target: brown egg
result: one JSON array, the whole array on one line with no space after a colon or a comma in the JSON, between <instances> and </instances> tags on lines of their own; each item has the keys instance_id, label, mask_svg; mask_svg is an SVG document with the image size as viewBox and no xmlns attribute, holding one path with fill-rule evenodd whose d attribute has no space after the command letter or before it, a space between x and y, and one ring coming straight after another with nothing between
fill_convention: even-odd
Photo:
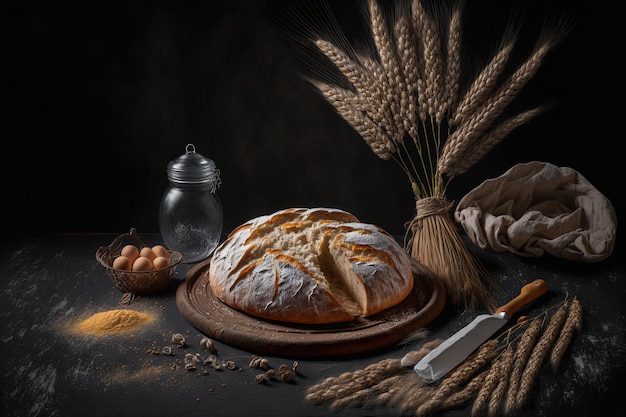
<instances>
[{"instance_id":1,"label":"brown egg","mask_svg":"<svg viewBox=\"0 0 626 417\"><path fill-rule=\"evenodd\" d=\"M152 261L148 258L143 256L139 256L135 261L132 266L132 271L149 271L154 269L154 267Z\"/></svg>"},{"instance_id":2,"label":"brown egg","mask_svg":"<svg viewBox=\"0 0 626 417\"><path fill-rule=\"evenodd\" d=\"M169 258L169 255L166 248L164 246L160 245L156 245L152 247L153 252L155 253L157 257L160 257Z\"/></svg>"},{"instance_id":3,"label":"brown egg","mask_svg":"<svg viewBox=\"0 0 626 417\"><path fill-rule=\"evenodd\" d=\"M124 256L119 256L114 259L112 266L115 269L129 271L131 270L131 266L132 264L128 257Z\"/></svg>"},{"instance_id":4,"label":"brown egg","mask_svg":"<svg viewBox=\"0 0 626 417\"><path fill-rule=\"evenodd\" d=\"M135 245L129 244L122 248L120 255L125 257L128 258L131 264L131 266L134 262L139 256L139 251L138 249Z\"/></svg>"},{"instance_id":5,"label":"brown egg","mask_svg":"<svg viewBox=\"0 0 626 417\"><path fill-rule=\"evenodd\" d=\"M143 247L139 253L140 258L141 257L145 257L147 258L152 262L157 256L151 247L146 247L148 246L144 247Z\"/></svg>"},{"instance_id":6,"label":"brown egg","mask_svg":"<svg viewBox=\"0 0 626 417\"><path fill-rule=\"evenodd\" d=\"M169 257L165 257L159 256L158 257L154 259L153 264L155 269L158 270L168 267L170 263Z\"/></svg>"}]
</instances>

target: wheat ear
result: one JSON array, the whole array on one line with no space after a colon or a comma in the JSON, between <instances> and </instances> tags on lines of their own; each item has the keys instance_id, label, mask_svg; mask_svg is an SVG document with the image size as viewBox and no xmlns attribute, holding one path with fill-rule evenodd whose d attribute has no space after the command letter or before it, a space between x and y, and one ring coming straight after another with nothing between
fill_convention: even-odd
<instances>
[{"instance_id":1,"label":"wheat ear","mask_svg":"<svg viewBox=\"0 0 626 417\"><path fill-rule=\"evenodd\" d=\"M332 410L336 410L344 408L350 408L361 407L369 404L380 405L386 405L380 402L383 397L380 397L379 394L385 393L394 388L396 384L401 383L402 375L394 375L380 381L380 382L370 387L363 388L343 397L341 397L331 403L329 408Z\"/></svg>"},{"instance_id":2,"label":"wheat ear","mask_svg":"<svg viewBox=\"0 0 626 417\"><path fill-rule=\"evenodd\" d=\"M379 57L362 57L362 62L372 81L370 90L363 96L365 100L372 103L372 108L378 108L379 120L383 122L382 126L388 131L390 137L397 143L401 143L404 136L404 123L400 120L401 114L398 99L395 94L395 83L400 82L404 78L395 76L399 70L399 66L391 36L389 32L381 10L375 0L370 0L367 4L370 17L370 28L374 41L374 48Z\"/></svg>"},{"instance_id":3,"label":"wheat ear","mask_svg":"<svg viewBox=\"0 0 626 417\"><path fill-rule=\"evenodd\" d=\"M418 39L422 39L421 48L423 60L423 69L422 76L418 82L418 95L419 113L422 121L426 121L426 114L436 120L437 112L439 109L439 102L441 98L443 80L442 76L441 41L439 35L439 29L435 20L429 16L420 0L413 0L412 5L413 26L417 34ZM439 118L441 121L442 114Z\"/></svg>"},{"instance_id":4,"label":"wheat ear","mask_svg":"<svg viewBox=\"0 0 626 417\"><path fill-rule=\"evenodd\" d=\"M402 116L403 129L416 141L418 136L418 131L416 127L417 115L417 110L415 106L417 90L417 80L419 76L419 57L416 46L417 43L411 26L410 15L410 8L407 4L407 0L399 2L393 29L399 62L404 78L404 91L399 91Z\"/></svg>"},{"instance_id":5,"label":"wheat ear","mask_svg":"<svg viewBox=\"0 0 626 417\"><path fill-rule=\"evenodd\" d=\"M425 384L422 379L418 376L419 381L409 381L413 384L410 389L405 388L404 390L400 391L395 395L391 404L396 405L402 414L413 412L416 410L430 398L433 396L436 391L436 386Z\"/></svg>"},{"instance_id":6,"label":"wheat ear","mask_svg":"<svg viewBox=\"0 0 626 417\"><path fill-rule=\"evenodd\" d=\"M390 32L378 3L376 0L369 0L369 8L371 20L371 27L374 40L379 56L384 75L380 81L386 86L385 89L388 93L386 97L390 112L399 133L395 138L397 142L402 142L403 138L403 133L405 129L404 116L407 112L408 102L406 92L405 77L397 55L392 33Z\"/></svg>"},{"instance_id":7,"label":"wheat ear","mask_svg":"<svg viewBox=\"0 0 626 417\"><path fill-rule=\"evenodd\" d=\"M360 98L354 92L329 84L317 81L311 81L327 101L332 105L335 110L363 139L376 155L385 160L389 159L396 149L393 141L388 135L386 131L382 130L377 122L370 117L370 113L362 110Z\"/></svg>"},{"instance_id":8,"label":"wheat ear","mask_svg":"<svg viewBox=\"0 0 626 417\"><path fill-rule=\"evenodd\" d=\"M510 344L500 359L502 359L499 365L499 373L501 377L499 381L495 386L489 397L487 405L487 415L494 417L500 415L500 411L503 404L504 397L507 392L509 379L509 373L513 365L514 356L513 349Z\"/></svg>"},{"instance_id":9,"label":"wheat ear","mask_svg":"<svg viewBox=\"0 0 626 417\"><path fill-rule=\"evenodd\" d=\"M352 372L347 372L337 377L328 378L317 385L310 387L306 394L305 399L311 403L318 404L326 402L350 395L362 389L375 385L382 379L404 370L398 359L386 359L370 365L363 369Z\"/></svg>"},{"instance_id":10,"label":"wheat ear","mask_svg":"<svg viewBox=\"0 0 626 417\"><path fill-rule=\"evenodd\" d=\"M417 109L419 117L422 122L425 122L427 118L427 102L426 95L424 91L424 80L426 72L427 63L426 63L424 43L426 27L426 24L428 17L424 8L420 0L412 0L410 8L411 14L411 20L413 31L415 34L416 46L419 62L419 68L415 82L415 87L417 95Z\"/></svg>"},{"instance_id":11,"label":"wheat ear","mask_svg":"<svg viewBox=\"0 0 626 417\"><path fill-rule=\"evenodd\" d=\"M496 86L500 76L508 61L514 46L514 40L508 40L503 43L499 50L471 84L456 108L449 121L451 125L456 126L460 125L471 115L475 112L477 107L485 102Z\"/></svg>"},{"instance_id":12,"label":"wheat ear","mask_svg":"<svg viewBox=\"0 0 626 417\"><path fill-rule=\"evenodd\" d=\"M504 405L505 412L514 408L514 403L518 393L521 375L536 342L540 335L542 329L543 323L538 317L531 320L521 337L517 345L513 360L513 364L509 378L508 387L506 398L506 402Z\"/></svg>"},{"instance_id":13,"label":"wheat ear","mask_svg":"<svg viewBox=\"0 0 626 417\"><path fill-rule=\"evenodd\" d=\"M478 393L485 381L489 370L484 370L472 379L464 386L459 390L445 399L442 405L442 409L446 410L448 409L460 407L467 403Z\"/></svg>"},{"instance_id":14,"label":"wheat ear","mask_svg":"<svg viewBox=\"0 0 626 417\"><path fill-rule=\"evenodd\" d=\"M336 108L337 113L345 119L361 135L363 130L358 124L354 124L354 119L365 118L372 121L366 131L364 139L376 154L383 159L389 159L390 154L396 151L394 142L398 142L403 134L398 128L392 112L389 108L389 98L383 95L389 88L386 82L386 75L375 59L363 55L358 62L353 59L343 50L329 41L318 39L315 43L317 47L334 65L356 91L347 90L314 80L310 80L321 92L328 102ZM384 144L379 147L375 135L380 135ZM327 94L334 88L342 94ZM381 151L389 148L389 152ZM372 143L378 146L372 148ZM361 112L367 116L360 116ZM384 96L385 100L379 101Z\"/></svg>"},{"instance_id":15,"label":"wheat ear","mask_svg":"<svg viewBox=\"0 0 626 417\"><path fill-rule=\"evenodd\" d=\"M582 306L580 302L577 298L574 298L571 303L569 313L562 330L551 352L550 362L552 369L557 369L566 351L569 346L575 332L580 331L582 327L582 318L583 314L582 310Z\"/></svg>"},{"instance_id":16,"label":"wheat ear","mask_svg":"<svg viewBox=\"0 0 626 417\"><path fill-rule=\"evenodd\" d=\"M518 114L497 124L493 129L486 133L483 137L479 139L474 147L474 151L466 154L463 158L459 158L457 163L449 167L445 168L446 174L451 177L462 174L477 163L499 143L514 130L530 121L546 110L548 106L541 106Z\"/></svg>"},{"instance_id":17,"label":"wheat ear","mask_svg":"<svg viewBox=\"0 0 626 417\"><path fill-rule=\"evenodd\" d=\"M337 69L355 89L358 95L365 94L368 90L368 85L370 81L367 79L367 75L362 69L361 64L349 56L349 54L331 42L323 39L319 39L314 42L320 52L321 52L334 64Z\"/></svg>"},{"instance_id":18,"label":"wheat ear","mask_svg":"<svg viewBox=\"0 0 626 417\"><path fill-rule=\"evenodd\" d=\"M371 81L367 94L362 95L362 98L368 105L375 117L381 128L383 128L394 142L400 143L404 135L404 130L399 130L391 109L392 101L389 96L391 94L387 83L386 74L378 60L370 56L362 56L361 62Z\"/></svg>"},{"instance_id":19,"label":"wheat ear","mask_svg":"<svg viewBox=\"0 0 626 417\"><path fill-rule=\"evenodd\" d=\"M520 388L515 398L515 402L507 402L508 408L506 413L510 414L520 409L526 401L538 374L547 355L558 337L567 316L568 303L564 302L554 314L545 330L533 350L530 356L520 379Z\"/></svg>"},{"instance_id":20,"label":"wheat ear","mask_svg":"<svg viewBox=\"0 0 626 417\"><path fill-rule=\"evenodd\" d=\"M374 390L364 404L368 406L393 406L392 401L393 397L397 391L401 390L405 385L407 381L407 377L413 377L417 375L413 372L410 372L390 377L374 387Z\"/></svg>"},{"instance_id":21,"label":"wheat ear","mask_svg":"<svg viewBox=\"0 0 626 417\"><path fill-rule=\"evenodd\" d=\"M452 167L469 154L476 151L476 139L484 135L494 124L503 111L512 101L527 82L534 76L553 43L548 42L539 46L531 55L501 86L471 117L449 136L443 148L438 164L437 171L441 174L448 174Z\"/></svg>"},{"instance_id":22,"label":"wheat ear","mask_svg":"<svg viewBox=\"0 0 626 417\"><path fill-rule=\"evenodd\" d=\"M513 356L513 350L509 345L505 351L501 354L493 364L486 376L484 381L474 401L471 411L472 416L478 416L484 410L497 386L502 383L510 366L511 360Z\"/></svg>"},{"instance_id":23,"label":"wheat ear","mask_svg":"<svg viewBox=\"0 0 626 417\"><path fill-rule=\"evenodd\" d=\"M356 92L318 81L310 80L313 85L317 87L324 97L335 109L363 138L376 154L383 159L387 160L396 150L394 143L399 138L395 123L391 119L384 103L378 103L377 98L382 97L383 91L379 81L385 76L378 64L370 57L362 57L361 61L357 62L341 49L332 43L319 38L315 43L317 47L335 66L354 88Z\"/></svg>"},{"instance_id":24,"label":"wheat ear","mask_svg":"<svg viewBox=\"0 0 626 417\"><path fill-rule=\"evenodd\" d=\"M367 404L373 406L393 406L395 397L397 393L403 391L403 388L412 383L412 378L416 377L420 378L417 374L406 373L398 376L399 377L398 381L385 392L380 392L375 395L369 400Z\"/></svg>"},{"instance_id":25,"label":"wheat ear","mask_svg":"<svg viewBox=\"0 0 626 417\"><path fill-rule=\"evenodd\" d=\"M495 356L498 340L494 339L484 343L478 348L477 352L467 359L448 376L444 378L432 397L428 399L425 403L418 407L417 412L418 415L429 415L441 407L445 399L458 389L461 385L468 381L477 371L481 369Z\"/></svg>"},{"instance_id":26,"label":"wheat ear","mask_svg":"<svg viewBox=\"0 0 626 417\"><path fill-rule=\"evenodd\" d=\"M447 56L445 62L445 104L440 110L441 114L456 107L459 95L460 85L461 63L461 19L464 0L455 2L448 29L448 35L446 47Z\"/></svg>"}]
</instances>

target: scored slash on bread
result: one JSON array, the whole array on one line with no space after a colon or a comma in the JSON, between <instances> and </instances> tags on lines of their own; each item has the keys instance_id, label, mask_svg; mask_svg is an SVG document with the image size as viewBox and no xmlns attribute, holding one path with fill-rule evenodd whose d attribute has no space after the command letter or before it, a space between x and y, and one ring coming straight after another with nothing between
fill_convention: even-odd
<instances>
[{"instance_id":1,"label":"scored slash on bread","mask_svg":"<svg viewBox=\"0 0 626 417\"><path fill-rule=\"evenodd\" d=\"M400 303L414 289L410 257L392 236L377 226L363 223L351 214L342 210L327 208L292 208L252 219L232 231L228 237L215 251L209 267L209 282L213 294L228 306L260 318L302 324L323 324L353 321L356 316L370 316Z\"/></svg>"}]
</instances>

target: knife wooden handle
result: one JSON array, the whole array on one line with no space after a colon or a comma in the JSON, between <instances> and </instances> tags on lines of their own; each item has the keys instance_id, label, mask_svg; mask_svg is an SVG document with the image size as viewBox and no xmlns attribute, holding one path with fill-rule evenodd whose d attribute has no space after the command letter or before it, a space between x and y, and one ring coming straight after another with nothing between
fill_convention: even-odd
<instances>
[{"instance_id":1,"label":"knife wooden handle","mask_svg":"<svg viewBox=\"0 0 626 417\"><path fill-rule=\"evenodd\" d=\"M530 283L523 286L520 291L520 294L506 304L497 309L494 314L504 312L507 319L511 317L516 312L527 304L535 300L547 292L547 283L542 279L537 279Z\"/></svg>"}]
</instances>

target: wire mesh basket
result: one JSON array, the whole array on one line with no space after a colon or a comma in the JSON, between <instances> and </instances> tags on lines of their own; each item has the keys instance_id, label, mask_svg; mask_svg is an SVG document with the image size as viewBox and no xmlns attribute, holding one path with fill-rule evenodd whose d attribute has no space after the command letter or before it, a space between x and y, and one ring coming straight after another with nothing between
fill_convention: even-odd
<instances>
[{"instance_id":1,"label":"wire mesh basket","mask_svg":"<svg viewBox=\"0 0 626 417\"><path fill-rule=\"evenodd\" d=\"M137 235L136 229L132 228L129 233L123 234L115 238L110 245L101 247L96 252L96 260L106 269L114 284L120 291L136 294L144 294L157 292L166 289L169 285L173 275L182 258L182 254L176 251L167 250L170 258L170 262L169 266L157 270L143 271L129 271L112 268L114 259L119 256L122 248L128 244L133 244L139 247L139 250L147 246Z\"/></svg>"}]
</instances>

